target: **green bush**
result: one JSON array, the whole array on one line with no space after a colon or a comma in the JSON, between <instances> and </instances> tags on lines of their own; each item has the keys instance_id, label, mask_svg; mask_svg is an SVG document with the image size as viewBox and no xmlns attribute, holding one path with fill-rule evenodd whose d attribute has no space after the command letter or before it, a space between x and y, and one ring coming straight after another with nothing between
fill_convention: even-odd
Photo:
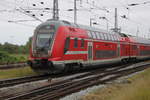
<instances>
[{"instance_id":1,"label":"green bush","mask_svg":"<svg viewBox=\"0 0 150 100\"><path fill-rule=\"evenodd\" d=\"M4 57L5 58L9 56L10 55L6 52L2 51L0 51L0 59L2 59Z\"/></svg>"},{"instance_id":2,"label":"green bush","mask_svg":"<svg viewBox=\"0 0 150 100\"><path fill-rule=\"evenodd\" d=\"M23 56L18 56L10 55L9 53L2 51L0 51L0 64L8 64L12 63L25 62L26 60L27 59Z\"/></svg>"},{"instance_id":3,"label":"green bush","mask_svg":"<svg viewBox=\"0 0 150 100\"><path fill-rule=\"evenodd\" d=\"M1 51L0 52L0 64L7 63L7 60L5 60L9 58L9 54L7 52Z\"/></svg>"}]
</instances>

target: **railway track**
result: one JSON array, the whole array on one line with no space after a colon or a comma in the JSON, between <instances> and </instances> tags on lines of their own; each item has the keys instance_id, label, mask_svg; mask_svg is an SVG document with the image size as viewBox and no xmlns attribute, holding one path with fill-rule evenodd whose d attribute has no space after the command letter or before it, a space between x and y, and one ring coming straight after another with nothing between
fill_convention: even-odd
<instances>
[{"instance_id":1,"label":"railway track","mask_svg":"<svg viewBox=\"0 0 150 100\"><path fill-rule=\"evenodd\" d=\"M30 82L39 81L40 80L44 80L50 78L56 78L63 77L71 75L78 74L82 73L91 72L91 69L90 71L88 70L84 70L82 71L81 69L80 71L76 72L78 71L67 73L62 73L55 75L56 74L43 75L39 75L31 76L16 78L8 79L0 80L0 88L2 88L16 85L25 83ZM102 68L104 69L100 69L103 70L107 68Z\"/></svg>"},{"instance_id":2,"label":"railway track","mask_svg":"<svg viewBox=\"0 0 150 100\"><path fill-rule=\"evenodd\" d=\"M82 75L77 76L73 77L63 80L60 81L55 83L50 83L49 85L36 89L32 91L27 92L16 95L15 95L12 97L8 97L7 100L51 100L58 99L68 94L76 92L82 89L86 88L90 86L101 84L104 84L111 81L123 76L129 75L136 72L141 71L149 67L148 65L150 65L150 62L144 62L139 63L130 65L126 65L120 66L114 68L110 68L103 70L98 70L89 72Z\"/></svg>"},{"instance_id":3,"label":"railway track","mask_svg":"<svg viewBox=\"0 0 150 100\"><path fill-rule=\"evenodd\" d=\"M23 62L25 63L20 63L10 64L0 65L0 70L2 70L14 68L24 67L27 66L27 63Z\"/></svg>"},{"instance_id":4,"label":"railway track","mask_svg":"<svg viewBox=\"0 0 150 100\"><path fill-rule=\"evenodd\" d=\"M24 83L37 81L46 79L50 76L46 75L39 75L41 76L37 75L36 76L32 76L17 78L10 79L2 80L0 82L0 88L12 86Z\"/></svg>"},{"instance_id":5,"label":"railway track","mask_svg":"<svg viewBox=\"0 0 150 100\"><path fill-rule=\"evenodd\" d=\"M91 71L87 70L79 70L81 71L76 71L72 72L68 73L70 72L66 73L62 73L55 75L56 74L43 75L39 75L31 76L23 77L8 79L0 80L0 88L2 88L16 85L25 83L30 82L39 81L40 80L44 80L50 78L56 78L63 77L71 75L83 73L90 72L92 71L90 70ZM104 70L107 68L104 68L100 70ZM93 70L95 70L94 68Z\"/></svg>"}]
</instances>

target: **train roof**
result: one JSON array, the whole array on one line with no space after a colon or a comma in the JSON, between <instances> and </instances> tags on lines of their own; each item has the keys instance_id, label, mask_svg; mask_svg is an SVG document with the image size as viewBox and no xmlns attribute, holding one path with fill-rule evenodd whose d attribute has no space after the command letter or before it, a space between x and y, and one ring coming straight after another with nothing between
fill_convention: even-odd
<instances>
[{"instance_id":1,"label":"train roof","mask_svg":"<svg viewBox=\"0 0 150 100\"><path fill-rule=\"evenodd\" d=\"M123 33L117 33L122 37L128 37L130 40L130 42L140 43L145 44L150 44L150 40L145 38L139 37L134 36Z\"/></svg>"},{"instance_id":2,"label":"train roof","mask_svg":"<svg viewBox=\"0 0 150 100\"><path fill-rule=\"evenodd\" d=\"M139 37L131 36L137 43L148 44L150 44L150 40L145 38Z\"/></svg>"},{"instance_id":3,"label":"train roof","mask_svg":"<svg viewBox=\"0 0 150 100\"><path fill-rule=\"evenodd\" d=\"M86 25L75 24L71 22L63 20L56 20L50 19L45 22L40 25L42 25L51 24L49 23L54 23L58 25L58 26L61 25L74 27L79 28L85 29L91 31L99 31L105 33L109 33L114 34L114 32L107 31L102 29L97 28L88 26Z\"/></svg>"},{"instance_id":4,"label":"train roof","mask_svg":"<svg viewBox=\"0 0 150 100\"><path fill-rule=\"evenodd\" d=\"M44 25L52 24L52 23L56 25L57 27L61 25L74 27L79 28L85 29L91 31L97 31L105 33L114 34L116 34L116 33L111 31L107 31L102 29L97 28L84 25L76 24L72 23L68 21L62 20L58 20L50 19L45 22L39 25L37 28ZM117 33L118 36L123 37L133 38L131 39L135 40L133 41L137 43L150 44L150 40L144 38L138 37L133 36L125 34L126 33Z\"/></svg>"}]
</instances>

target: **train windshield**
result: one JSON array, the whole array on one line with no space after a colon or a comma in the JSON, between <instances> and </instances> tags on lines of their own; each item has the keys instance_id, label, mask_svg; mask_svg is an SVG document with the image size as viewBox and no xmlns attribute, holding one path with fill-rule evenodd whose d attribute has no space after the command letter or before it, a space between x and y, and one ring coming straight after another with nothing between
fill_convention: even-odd
<instances>
[{"instance_id":1,"label":"train windshield","mask_svg":"<svg viewBox=\"0 0 150 100\"><path fill-rule=\"evenodd\" d=\"M38 34L37 37L37 47L43 48L42 47L48 48L50 45L52 38L53 34L47 34L43 33L45 34Z\"/></svg>"},{"instance_id":2,"label":"train windshield","mask_svg":"<svg viewBox=\"0 0 150 100\"><path fill-rule=\"evenodd\" d=\"M44 26L40 28L37 33L36 47L39 48L47 48L47 50L50 46L53 38L53 36L55 32L55 28L52 26Z\"/></svg>"}]
</instances>

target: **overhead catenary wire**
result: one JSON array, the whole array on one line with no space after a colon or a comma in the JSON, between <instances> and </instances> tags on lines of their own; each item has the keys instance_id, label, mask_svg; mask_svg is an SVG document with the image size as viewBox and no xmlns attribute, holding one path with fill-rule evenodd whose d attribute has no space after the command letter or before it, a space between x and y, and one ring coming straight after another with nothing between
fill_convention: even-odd
<instances>
[{"instance_id":1,"label":"overhead catenary wire","mask_svg":"<svg viewBox=\"0 0 150 100\"><path fill-rule=\"evenodd\" d=\"M92 10L97 10L98 12L101 11L105 11L102 13L107 13L108 15L108 16L112 16L111 17L108 17L110 25L111 24L113 24L112 19L113 21L112 17L114 15L114 14L109 8L109 6L105 7L104 7L105 5L102 6L102 7L98 5L96 5L97 4L96 2L98 1L99 3L103 2L101 1L95 0L95 4L93 2L93 0L82 0L82 4L81 3L81 1L77 3L80 3L78 6L79 8L78 12L79 11L86 11L86 9L89 14L91 9L90 8L86 8L84 7L85 3L88 7L92 7L94 9ZM26 8L22 7L25 11L26 10L29 8L30 11L31 9L34 13L36 18L41 13L51 14L52 13L51 10L47 10L43 9L39 10L37 9L41 7L34 7L36 8L29 7L33 4L31 2L34 0L28 1L30 0L20 0L22 1L16 0L17 1L16 3L17 9L21 3L22 6L25 2L26 4ZM124 8L127 6L128 8L128 5L126 5L131 3L125 0L123 0L121 1L123 2L119 1L118 2L119 5L119 2L123 9ZM132 23L135 23L135 25L138 24L135 22L139 22L137 21L131 21L134 20L131 16L130 20L126 19L128 21ZM14 2L6 0L7 3L11 6L15 5L14 4ZM100 14L97 14L93 11L91 11L92 16L93 15L100 16ZM126 20L120 16L122 16L123 15L119 15L119 18L121 18L121 20ZM142 2L147 4L150 2L148 1L144 1ZM65 11L65 9L63 10L61 7L60 11L63 11L61 12ZM73 0L68 0L71 2L73 2ZM63 16L66 14L61 14L63 18ZM41 19L40 16L38 19L42 20ZM128 11L131 13L134 13L130 11ZM127 16L128 18L130 17L128 16ZM38 10L33 10L36 9ZM82 6L80 6L81 4ZM107 17L107 15L105 16ZM84 9L81 9L82 8ZM88 23L88 20L87 21Z\"/></svg>"},{"instance_id":2,"label":"overhead catenary wire","mask_svg":"<svg viewBox=\"0 0 150 100\"><path fill-rule=\"evenodd\" d=\"M20 9L15 9L18 11L22 13L35 19L41 22L43 22L43 21L35 16L33 16L29 14L26 13L26 9L25 11L24 9L20 7Z\"/></svg>"}]
</instances>

